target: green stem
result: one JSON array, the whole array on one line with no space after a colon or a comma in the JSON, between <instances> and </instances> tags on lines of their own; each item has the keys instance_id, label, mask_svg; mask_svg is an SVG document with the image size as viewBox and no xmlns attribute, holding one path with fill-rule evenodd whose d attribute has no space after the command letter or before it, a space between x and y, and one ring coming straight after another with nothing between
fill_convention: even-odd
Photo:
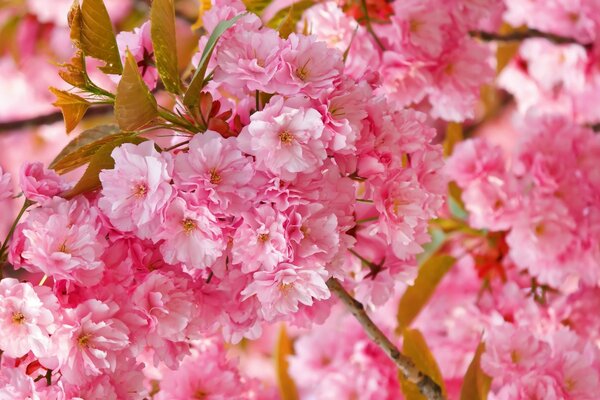
<instances>
[{"instance_id":1,"label":"green stem","mask_svg":"<svg viewBox=\"0 0 600 400\"><path fill-rule=\"evenodd\" d=\"M12 225L7 236L0 249L0 264L3 264L5 260L5 253L8 248L9 241L12 237L17 226L19 221L28 207L34 203L29 200L25 200L24 204Z\"/></svg>"},{"instance_id":2,"label":"green stem","mask_svg":"<svg viewBox=\"0 0 600 400\"><path fill-rule=\"evenodd\" d=\"M366 0L361 0L361 7L365 17L365 25L367 30L372 36L377 44L381 49L383 51L385 51L385 47L374 31L371 22L371 20L368 13L368 8L366 2Z\"/></svg>"}]
</instances>

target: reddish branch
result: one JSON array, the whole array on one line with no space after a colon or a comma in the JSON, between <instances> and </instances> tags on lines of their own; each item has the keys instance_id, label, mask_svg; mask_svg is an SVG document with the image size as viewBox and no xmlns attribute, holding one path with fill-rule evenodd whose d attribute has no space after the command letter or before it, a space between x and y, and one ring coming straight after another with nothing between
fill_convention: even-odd
<instances>
[{"instance_id":1,"label":"reddish branch","mask_svg":"<svg viewBox=\"0 0 600 400\"><path fill-rule=\"evenodd\" d=\"M345 305L361 325L371 340L381 348L386 354L396 365L403 377L417 386L424 397L429 400L444 400L440 386L430 377L419 370L411 359L404 355L399 350L375 324L365 311L363 304L359 302L355 299L346 291L338 280L334 278L330 278L326 283L329 288Z\"/></svg>"}]
</instances>

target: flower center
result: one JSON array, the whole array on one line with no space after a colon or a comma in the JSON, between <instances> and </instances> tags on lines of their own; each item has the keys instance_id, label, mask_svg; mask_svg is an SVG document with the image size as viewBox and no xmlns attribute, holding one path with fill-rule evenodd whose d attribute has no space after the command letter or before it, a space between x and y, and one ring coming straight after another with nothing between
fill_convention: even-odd
<instances>
[{"instance_id":1,"label":"flower center","mask_svg":"<svg viewBox=\"0 0 600 400\"><path fill-rule=\"evenodd\" d=\"M294 137L289 131L285 130L279 134L279 138L282 144L286 145L290 145L293 141L294 139Z\"/></svg>"},{"instance_id":2,"label":"flower center","mask_svg":"<svg viewBox=\"0 0 600 400\"><path fill-rule=\"evenodd\" d=\"M409 29L411 33L416 33L419 31L423 24L424 23L416 19L414 19L410 21L409 25Z\"/></svg>"},{"instance_id":3,"label":"flower center","mask_svg":"<svg viewBox=\"0 0 600 400\"><path fill-rule=\"evenodd\" d=\"M267 242L269 239L269 234L267 233L262 233L258 235L258 241L262 242L263 243Z\"/></svg>"},{"instance_id":4,"label":"flower center","mask_svg":"<svg viewBox=\"0 0 600 400\"><path fill-rule=\"evenodd\" d=\"M222 178L215 168L210 171L210 183L214 185L218 185L222 180Z\"/></svg>"},{"instance_id":5,"label":"flower center","mask_svg":"<svg viewBox=\"0 0 600 400\"><path fill-rule=\"evenodd\" d=\"M148 191L148 188L146 184L142 183L135 185L132 190L134 198L140 199L145 197Z\"/></svg>"},{"instance_id":6,"label":"flower center","mask_svg":"<svg viewBox=\"0 0 600 400\"><path fill-rule=\"evenodd\" d=\"M288 294L293 287L293 284L291 283L285 283L281 282L278 284L278 288L280 292L284 295Z\"/></svg>"},{"instance_id":7,"label":"flower center","mask_svg":"<svg viewBox=\"0 0 600 400\"><path fill-rule=\"evenodd\" d=\"M58 251L62 253L69 254L68 247L67 249L66 241L62 243L58 250Z\"/></svg>"},{"instance_id":8,"label":"flower center","mask_svg":"<svg viewBox=\"0 0 600 400\"><path fill-rule=\"evenodd\" d=\"M85 348L89 347L90 341L92 335L88 333L86 334L82 334L78 337L77 341L79 346Z\"/></svg>"},{"instance_id":9,"label":"flower center","mask_svg":"<svg viewBox=\"0 0 600 400\"><path fill-rule=\"evenodd\" d=\"M204 389L199 389L194 393L194 397L192 398L200 400L207 398L207 397L209 393L203 390Z\"/></svg>"},{"instance_id":10,"label":"flower center","mask_svg":"<svg viewBox=\"0 0 600 400\"><path fill-rule=\"evenodd\" d=\"M191 234L197 227L196 223L193 219L187 218L182 221L182 224L184 231L187 235Z\"/></svg>"},{"instance_id":11,"label":"flower center","mask_svg":"<svg viewBox=\"0 0 600 400\"><path fill-rule=\"evenodd\" d=\"M15 312L14 314L13 312L12 319L13 323L20 325L24 323L25 321L25 316L20 312Z\"/></svg>"},{"instance_id":12,"label":"flower center","mask_svg":"<svg viewBox=\"0 0 600 400\"><path fill-rule=\"evenodd\" d=\"M306 63L299 68L296 69L295 73L298 78L303 81L306 81L308 77L309 73L308 67L307 67L310 60L307 60Z\"/></svg>"}]
</instances>

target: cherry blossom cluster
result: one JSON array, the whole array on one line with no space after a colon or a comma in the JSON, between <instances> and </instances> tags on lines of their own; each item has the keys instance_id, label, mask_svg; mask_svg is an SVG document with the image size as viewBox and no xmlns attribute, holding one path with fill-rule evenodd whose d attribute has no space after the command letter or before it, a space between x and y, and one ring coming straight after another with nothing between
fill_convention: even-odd
<instances>
[{"instance_id":1,"label":"cherry blossom cluster","mask_svg":"<svg viewBox=\"0 0 600 400\"><path fill-rule=\"evenodd\" d=\"M265 26L254 14L246 14L220 38L209 67L215 71L202 96L223 119L206 131L186 138L176 134L168 151L153 140L120 145L111 154L115 167L100 172L100 190L73 197L67 195L73 184L37 162L23 166L19 181L28 209L13 233L8 258L13 267L41 280L39 286L9 278L0 281L1 348L5 389L17 397L90 396L94 398L145 398L144 369L152 365L180 371L163 373L158 398L240 393L245 381L223 358L222 350L195 349L191 343L219 333L229 343L260 336L264 324L285 321L304 326L326 320L331 303L327 280L334 277L344 281L365 301L378 306L392 293L396 281L412 282L417 273L416 256L430 239L426 226L442 205L446 182L440 171L442 164L441 146L431 144L436 132L427 125L425 115L389 102L368 79L357 80L344 73L343 53L310 36L292 33L287 39ZM157 83L147 25L118 37L119 48L132 51L145 81L152 87ZM242 4L214 6L203 18L204 28L210 32L221 22L244 12ZM0 184L8 186L8 175L1 174Z\"/></svg>"},{"instance_id":2,"label":"cherry blossom cluster","mask_svg":"<svg viewBox=\"0 0 600 400\"><path fill-rule=\"evenodd\" d=\"M600 137L590 129L577 126L564 117L556 116L535 117L530 115L521 122L519 145L511 157L506 156L499 147L491 145L481 138L461 143L448 163L449 173L463 190L462 198L469 213L469 224L475 228L496 231L508 231L506 238L509 248L509 255L516 265L538 279L540 283L569 292L577 289L579 283L596 286L600 278L600 232L598 228L600 220L600 178L596 164L600 153Z\"/></svg>"},{"instance_id":3,"label":"cherry blossom cluster","mask_svg":"<svg viewBox=\"0 0 600 400\"><path fill-rule=\"evenodd\" d=\"M451 121L461 121L473 117L481 86L494 78L492 53L490 48L470 37L469 31L478 29L495 30L500 26L503 7L502 2L492 1L467 2L428 0L410 0L412 1L376 2L370 7L367 18L357 4L339 6L333 1L322 3L307 10L299 25L342 51L349 51L345 69L349 75L358 78L366 73L379 84L376 93L385 95L399 106L418 104L433 117ZM360 25L357 20L364 21ZM366 17L368 24L364 23Z\"/></svg>"}]
</instances>

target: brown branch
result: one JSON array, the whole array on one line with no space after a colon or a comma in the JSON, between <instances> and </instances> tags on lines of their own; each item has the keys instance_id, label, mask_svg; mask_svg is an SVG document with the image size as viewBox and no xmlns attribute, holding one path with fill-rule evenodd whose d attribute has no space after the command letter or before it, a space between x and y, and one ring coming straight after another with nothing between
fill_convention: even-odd
<instances>
[{"instance_id":1,"label":"brown branch","mask_svg":"<svg viewBox=\"0 0 600 400\"><path fill-rule=\"evenodd\" d=\"M375 324L366 313L363 304L355 299L346 291L338 280L334 278L330 278L326 283L329 288L345 305L362 326L365 331L371 340L381 348L396 365L405 378L416 385L423 396L430 400L444 400L440 386L436 383L430 377L419 370L411 359L401 353L398 349Z\"/></svg>"},{"instance_id":2,"label":"brown branch","mask_svg":"<svg viewBox=\"0 0 600 400\"><path fill-rule=\"evenodd\" d=\"M535 29L529 29L526 31L517 31L506 34L500 34L481 31L473 31L469 32L472 37L485 41L514 42L522 41L531 38L542 38L550 41L556 44L577 44L589 48L593 45L591 44L584 44L577 41L574 38L566 37L549 33L540 31Z\"/></svg>"},{"instance_id":3,"label":"brown branch","mask_svg":"<svg viewBox=\"0 0 600 400\"><path fill-rule=\"evenodd\" d=\"M0 122L0 134L24 129L28 129L51 124L62 121L63 119L61 112L57 111L49 114L34 117L26 119L22 119L4 122ZM112 106L99 106L89 109L86 114L86 117L98 116L102 116L110 114L114 111Z\"/></svg>"}]
</instances>

